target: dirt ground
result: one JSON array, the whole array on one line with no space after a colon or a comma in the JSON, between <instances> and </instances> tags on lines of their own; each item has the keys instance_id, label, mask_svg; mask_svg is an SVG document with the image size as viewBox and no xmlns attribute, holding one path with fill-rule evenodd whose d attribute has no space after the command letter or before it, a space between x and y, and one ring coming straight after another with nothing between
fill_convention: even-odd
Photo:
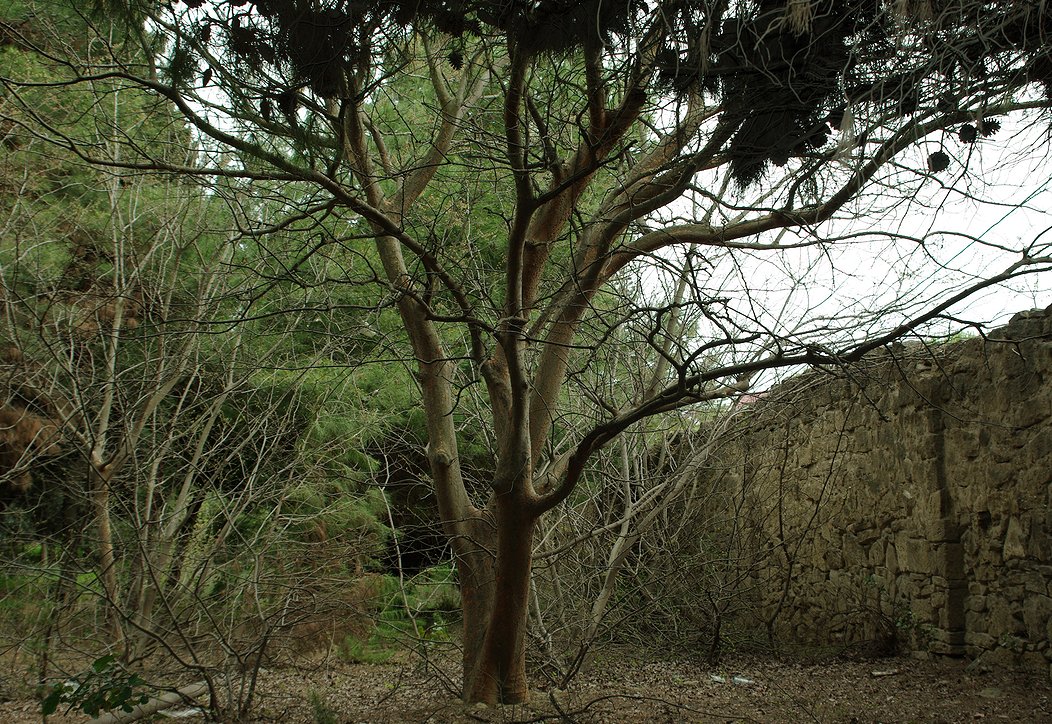
<instances>
[{"instance_id":1,"label":"dirt ground","mask_svg":"<svg viewBox=\"0 0 1052 724\"><path fill-rule=\"evenodd\" d=\"M257 721L296 724L447 722L578 722L582 723L689 722L970 722L981 721L1052 722L1052 688L1047 675L1006 670L980 672L961 660L904 658L830 661L808 664L747 657L731 658L717 668L688 660L635 659L631 652L615 651L601 656L564 691L546 689L538 682L529 706L496 708L468 707L458 702L451 689L456 683L443 671L414 662L351 665L329 660L308 666L266 670L260 677ZM39 704L26 700L0 702L0 723L40 722ZM156 717L156 721L204 721L185 709L177 719ZM52 724L85 721L77 716L50 717Z\"/></svg>"}]
</instances>

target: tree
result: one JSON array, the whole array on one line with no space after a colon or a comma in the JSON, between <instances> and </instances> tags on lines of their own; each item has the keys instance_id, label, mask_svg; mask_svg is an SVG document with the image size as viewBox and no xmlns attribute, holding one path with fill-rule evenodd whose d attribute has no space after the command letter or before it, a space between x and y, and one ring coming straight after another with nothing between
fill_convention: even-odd
<instances>
[{"instance_id":1,"label":"tree","mask_svg":"<svg viewBox=\"0 0 1052 724\"><path fill-rule=\"evenodd\" d=\"M138 150L183 162L193 154L188 128L164 100L126 84L99 81L56 95L48 85L69 79L70 68L57 60L66 44L96 37L74 11L49 15L52 24L23 23L35 46L9 44L0 50L0 73L22 84L18 94L3 96L5 153L0 163L0 222L5 232L0 254L0 535L5 609L0 629L6 647L37 659L41 684L58 672L62 683L77 675L71 650L132 667L149 656L206 681L213 714L238 716L252 704L254 676L263 661L299 646L292 632L330 627L333 601L356 604L369 596L361 571L380 555L386 536L383 495L362 485L371 462L346 444L383 429L383 422L366 421L356 389L347 390L345 359L337 377L323 364L364 343L334 322L323 336L311 328L326 271L320 255L292 281L266 279L273 259L267 248L237 228L235 212L272 220L267 197L258 188L249 200L238 182L201 185L171 174L151 174L119 167ZM108 26L106 52L142 59L142 47L118 43L120 27ZM76 153L84 148L112 165L88 165ZM294 232L267 235L269 250L280 248ZM362 319L346 312L339 321L354 329ZM340 298L345 312L353 306L352 288ZM58 143L45 129L57 129L70 142ZM60 684L53 694L83 699Z\"/></svg>"},{"instance_id":2,"label":"tree","mask_svg":"<svg viewBox=\"0 0 1052 724\"><path fill-rule=\"evenodd\" d=\"M196 131L203 150L194 162L179 163L136 147L137 157L108 158L37 117L35 132L97 164L206 178L239 178L288 198L285 221L266 224L246 213L238 222L257 238L292 226L303 231L303 246L283 263L290 280L322 250L375 272L374 290L397 308L425 417L430 468L442 522L454 549L463 597L464 700L513 703L526 699L525 636L533 541L539 518L571 496L594 454L638 422L702 402L738 396L768 370L804 365L835 368L956 312L956 304L982 289L1050 268L1049 249L1041 238L991 242L1004 268L953 266L961 239L978 246L982 239L928 230L871 235L845 224L853 217L887 218L906 205L977 192L979 151L995 144L1003 117L1049 108L1052 60L1045 43L1052 17L1025 4L977 0L905 3L868 0L743 1L541 0L364 0L311 3L289 0L188 1L186 5L106 4L127 20L130 39L153 51L150 62L124 63L111 53L94 59L70 47L72 76L53 91L101 81L147 89L168 101ZM886 293L830 307L796 303L793 293L761 298L765 267L780 264L796 290L862 240L896 258ZM598 351L632 325L658 357L655 382L639 395L622 394L614 377L586 410L565 403L584 371L605 374ZM463 409L474 397L488 409L484 431L494 450L490 479L476 486L461 469ZM655 292L662 267L690 280L682 297ZM9 18L4 35L19 46L38 48L31 29ZM693 327L670 335L669 317L676 307L695 310ZM611 293L620 278L648 279L633 296ZM4 86L15 104L29 86L9 77Z\"/></svg>"}]
</instances>

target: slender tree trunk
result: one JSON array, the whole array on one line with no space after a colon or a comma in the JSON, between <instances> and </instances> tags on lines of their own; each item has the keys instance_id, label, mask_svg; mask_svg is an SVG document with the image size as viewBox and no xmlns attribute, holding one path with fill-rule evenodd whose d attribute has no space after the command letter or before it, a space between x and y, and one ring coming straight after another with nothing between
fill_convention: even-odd
<instances>
[{"instance_id":1,"label":"slender tree trunk","mask_svg":"<svg viewBox=\"0 0 1052 724\"><path fill-rule=\"evenodd\" d=\"M109 507L110 478L93 465L89 470L90 488L96 520L98 538L97 543L99 566L99 575L105 599L106 621L110 631L111 643L119 647L123 642L123 638L118 609L120 601L115 555Z\"/></svg>"},{"instance_id":2,"label":"slender tree trunk","mask_svg":"<svg viewBox=\"0 0 1052 724\"><path fill-rule=\"evenodd\" d=\"M523 703L528 697L525 657L525 648L532 551L532 539L536 520L525 509L520 491L496 497L490 507L494 510L495 530L491 529L488 541L477 541L479 547L495 552L495 559L480 550L481 565L469 565L462 579L464 622L464 700L470 703L481 702L492 705Z\"/></svg>"}]
</instances>

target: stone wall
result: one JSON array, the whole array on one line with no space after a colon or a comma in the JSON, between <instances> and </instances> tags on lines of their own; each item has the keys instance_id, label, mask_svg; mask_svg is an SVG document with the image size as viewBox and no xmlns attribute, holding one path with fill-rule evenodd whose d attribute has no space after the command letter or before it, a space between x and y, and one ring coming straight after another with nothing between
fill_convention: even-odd
<instances>
[{"instance_id":1,"label":"stone wall","mask_svg":"<svg viewBox=\"0 0 1052 724\"><path fill-rule=\"evenodd\" d=\"M931 349L918 345L899 346L875 355L847 377L812 372L788 382L740 411L741 428L710 472L723 478L726 497L741 504L755 555L753 580L754 613L779 641L822 644L876 641L944 654L978 656L1029 665L1052 665L1052 310L1018 313L1008 326L983 339L969 339Z\"/></svg>"}]
</instances>

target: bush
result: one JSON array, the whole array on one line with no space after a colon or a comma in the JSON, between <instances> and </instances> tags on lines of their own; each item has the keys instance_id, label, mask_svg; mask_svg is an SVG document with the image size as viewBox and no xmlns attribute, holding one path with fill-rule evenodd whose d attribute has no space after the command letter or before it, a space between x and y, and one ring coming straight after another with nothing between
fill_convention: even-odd
<instances>
[{"instance_id":1,"label":"bush","mask_svg":"<svg viewBox=\"0 0 1052 724\"><path fill-rule=\"evenodd\" d=\"M62 702L70 705L68 711L76 708L91 717L96 717L101 713L119 709L125 712L132 712L135 705L144 704L150 699L147 694L137 691L145 682L136 674L128 672L118 663L114 655L107 655L96 660L90 669L73 680L54 685L42 702L42 713L45 718L54 713Z\"/></svg>"},{"instance_id":2,"label":"bush","mask_svg":"<svg viewBox=\"0 0 1052 724\"><path fill-rule=\"evenodd\" d=\"M455 571L450 564L442 564L425 570L405 583L404 593L398 579L392 576L385 576L377 598L380 604L376 622L371 631L365 636L350 634L339 643L337 653L342 660L354 663L381 663L387 661L400 649L407 645L426 644L449 641L448 624L460 609L460 597Z\"/></svg>"}]
</instances>

